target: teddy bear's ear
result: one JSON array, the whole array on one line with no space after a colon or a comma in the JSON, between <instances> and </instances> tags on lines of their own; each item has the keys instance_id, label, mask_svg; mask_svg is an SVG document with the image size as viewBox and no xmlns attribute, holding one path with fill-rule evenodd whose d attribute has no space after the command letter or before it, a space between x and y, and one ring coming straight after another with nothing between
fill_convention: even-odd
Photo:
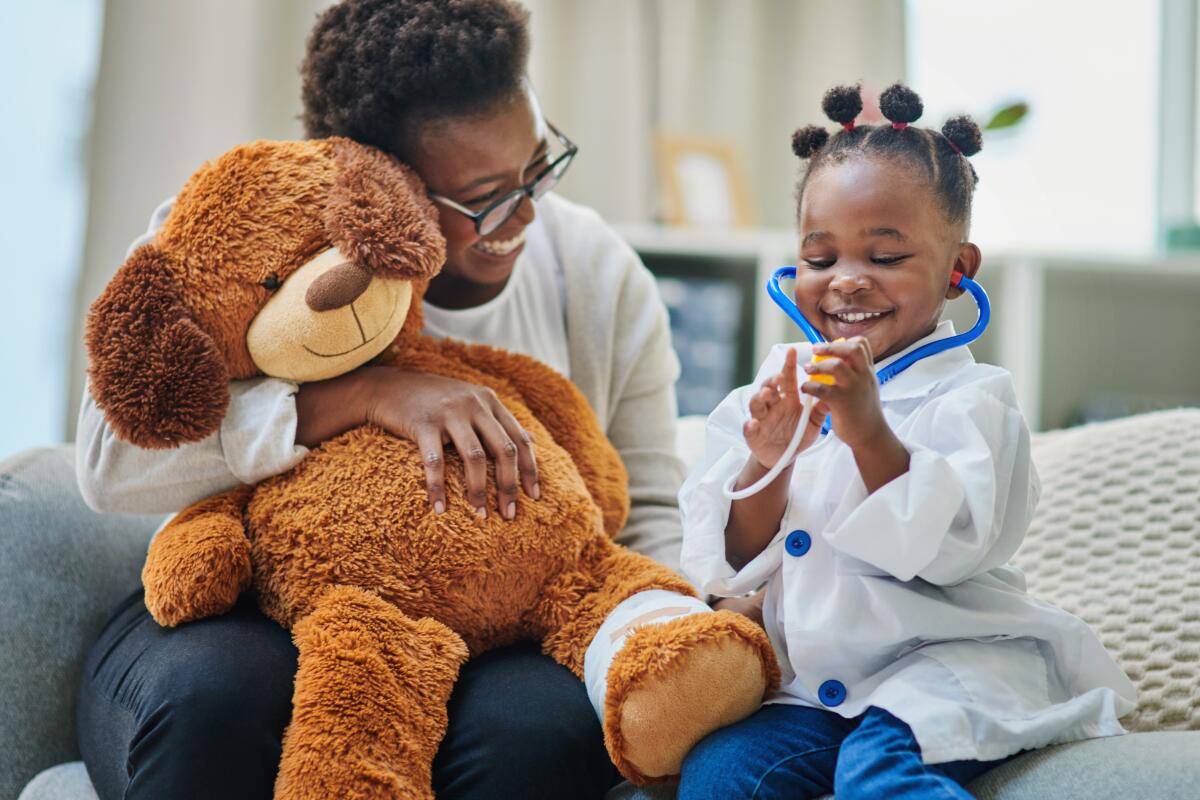
<instances>
[{"instance_id":1,"label":"teddy bear's ear","mask_svg":"<svg viewBox=\"0 0 1200 800\"><path fill-rule=\"evenodd\" d=\"M183 302L167 256L153 243L138 248L125 262L91 307L85 330L85 342L89 357L90 392L119 437L144 448L167 448L202 439L218 429L229 401L228 373L222 355L212 338L195 323Z\"/></svg>"},{"instance_id":2,"label":"teddy bear's ear","mask_svg":"<svg viewBox=\"0 0 1200 800\"><path fill-rule=\"evenodd\" d=\"M438 273L445 259L445 241L438 225L438 211L428 197L425 185L412 169L379 150L342 138L334 137L329 140L336 170L325 210L325 225L331 239L343 254L374 272L387 273L410 280L429 279Z\"/></svg>"}]
</instances>

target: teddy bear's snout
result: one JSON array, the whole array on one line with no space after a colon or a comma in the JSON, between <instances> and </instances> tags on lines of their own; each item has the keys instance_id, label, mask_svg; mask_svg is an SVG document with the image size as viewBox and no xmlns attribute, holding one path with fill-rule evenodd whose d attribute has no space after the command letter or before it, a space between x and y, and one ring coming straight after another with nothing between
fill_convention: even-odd
<instances>
[{"instance_id":1,"label":"teddy bear's snout","mask_svg":"<svg viewBox=\"0 0 1200 800\"><path fill-rule=\"evenodd\" d=\"M312 282L305 294L305 301L308 307L314 311L327 311L348 306L366 291L372 280L372 275L368 270L350 261L347 261L330 268Z\"/></svg>"}]
</instances>

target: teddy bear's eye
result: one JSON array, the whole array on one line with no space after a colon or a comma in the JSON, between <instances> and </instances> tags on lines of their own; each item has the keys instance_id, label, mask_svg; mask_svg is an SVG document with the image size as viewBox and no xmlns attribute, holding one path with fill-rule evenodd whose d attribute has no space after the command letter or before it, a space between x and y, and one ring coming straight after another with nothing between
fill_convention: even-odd
<instances>
[{"instance_id":1,"label":"teddy bear's eye","mask_svg":"<svg viewBox=\"0 0 1200 800\"><path fill-rule=\"evenodd\" d=\"M278 289L281 284L276 274L273 274L268 277L259 284L271 291Z\"/></svg>"}]
</instances>

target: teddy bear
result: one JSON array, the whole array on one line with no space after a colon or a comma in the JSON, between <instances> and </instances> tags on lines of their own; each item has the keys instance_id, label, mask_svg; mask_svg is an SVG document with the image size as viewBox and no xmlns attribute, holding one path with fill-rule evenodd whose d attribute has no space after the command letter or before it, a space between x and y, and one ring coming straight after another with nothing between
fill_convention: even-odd
<instances>
[{"instance_id":1,"label":"teddy bear","mask_svg":"<svg viewBox=\"0 0 1200 800\"><path fill-rule=\"evenodd\" d=\"M447 724L446 705L462 662L493 647L530 639L585 681L603 724L606 746L619 771L635 782L652 782L676 774L690 746L713 730L750 714L780 679L774 654L761 628L735 613L709 610L680 575L612 542L628 511L626 474L586 400L566 378L527 356L422 335L421 297L445 258L436 212L415 172L381 151L341 138L292 142L261 141L234 148L202 167L185 185L155 239L130 254L90 310L85 332L92 395L118 436L145 448L169 448L217 432L229 400L229 380L268 375L299 382L329 379L372 361L488 386L537 443L540 500L519 499L515 520L477 516L464 497L460 456L450 447L445 458L447 507L439 514L429 507L420 452L415 445L368 424L323 442L287 473L205 499L178 513L152 540L143 572L147 608L161 625L172 626L226 612L252 586L264 612L290 631L300 655L274 796L291 799L431 797L431 763Z\"/></svg>"}]
</instances>

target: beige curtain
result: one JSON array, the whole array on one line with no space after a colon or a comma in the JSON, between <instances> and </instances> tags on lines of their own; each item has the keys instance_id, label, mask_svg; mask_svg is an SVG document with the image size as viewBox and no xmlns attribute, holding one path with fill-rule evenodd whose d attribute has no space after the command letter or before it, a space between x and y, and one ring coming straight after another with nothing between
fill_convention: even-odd
<instances>
[{"instance_id":1,"label":"beige curtain","mask_svg":"<svg viewBox=\"0 0 1200 800\"><path fill-rule=\"evenodd\" d=\"M789 148L790 132L800 124L820 120L819 97L831 83L860 80L877 87L903 76L903 4L887 0L524 0L532 12L532 75L547 115L581 145L581 156L561 191L615 221L652 222L658 207L653 141L655 131L725 138L732 142L744 167L756 224L774 227L790 226L796 165ZM300 137L298 67L312 19L331 0L109 0L106 9L90 151L88 221L77 299L75 342L80 342L83 314L122 260L128 243L142 232L151 211L205 160L244 140ZM72 438L85 363L81 344L74 350L67 430Z\"/></svg>"},{"instance_id":2,"label":"beige curtain","mask_svg":"<svg viewBox=\"0 0 1200 800\"><path fill-rule=\"evenodd\" d=\"M612 221L651 222L655 217L658 203L653 144L655 131L723 139L732 143L744 170L757 226L790 227L797 163L790 150L790 134L798 125L825 121L818 105L823 92L834 83L861 81L877 90L905 75L903 3L890 0L524 0L533 13L534 47L531 72L547 115L579 142L582 154L561 192L594 207Z\"/></svg>"},{"instance_id":3,"label":"beige curtain","mask_svg":"<svg viewBox=\"0 0 1200 800\"><path fill-rule=\"evenodd\" d=\"M86 361L81 343L83 318L89 306L122 261L129 242L144 231L150 215L159 202L174 193L202 162L238 143L261 138L299 138L299 66L308 29L328 0L109 0L106 4L89 152L88 217L78 290L67 426L68 440L73 439Z\"/></svg>"}]
</instances>

